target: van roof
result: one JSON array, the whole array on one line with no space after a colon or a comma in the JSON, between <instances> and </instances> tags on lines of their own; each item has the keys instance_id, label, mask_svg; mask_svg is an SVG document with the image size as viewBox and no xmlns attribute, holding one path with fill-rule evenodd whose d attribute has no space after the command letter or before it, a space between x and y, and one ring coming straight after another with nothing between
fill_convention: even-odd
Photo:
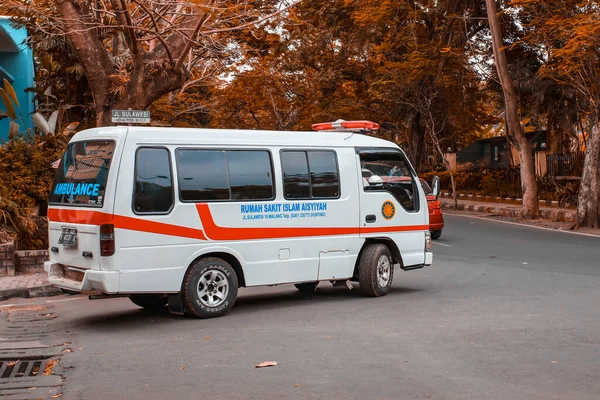
<instances>
[{"instance_id":1,"label":"van roof","mask_svg":"<svg viewBox=\"0 0 600 400\"><path fill-rule=\"evenodd\" d=\"M400 148L392 142L358 133L347 132L309 131L275 131L228 129L175 128L167 127L138 127L114 126L88 129L77 133L71 140L76 141L95 139L116 139L126 136L140 144L167 145L195 145L282 146L309 147L377 147Z\"/></svg>"}]
</instances>

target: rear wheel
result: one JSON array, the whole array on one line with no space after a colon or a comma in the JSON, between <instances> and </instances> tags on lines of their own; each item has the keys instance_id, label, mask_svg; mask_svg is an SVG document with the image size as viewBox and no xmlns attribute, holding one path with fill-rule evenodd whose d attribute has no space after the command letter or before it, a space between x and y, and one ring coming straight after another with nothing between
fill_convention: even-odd
<instances>
[{"instance_id":1,"label":"rear wheel","mask_svg":"<svg viewBox=\"0 0 600 400\"><path fill-rule=\"evenodd\" d=\"M392 286L394 269L391 254L388 248L383 244L369 244L364 250L361 256L359 267L359 279L360 289L363 294L370 297L377 297L386 295Z\"/></svg>"},{"instance_id":2,"label":"rear wheel","mask_svg":"<svg viewBox=\"0 0 600 400\"><path fill-rule=\"evenodd\" d=\"M158 310L162 309L166 306L168 302L168 298L164 297L161 297L153 295L133 295L128 297L134 304L145 309L150 310Z\"/></svg>"},{"instance_id":3,"label":"rear wheel","mask_svg":"<svg viewBox=\"0 0 600 400\"><path fill-rule=\"evenodd\" d=\"M225 261L219 258L206 258L195 261L189 269L185 277L182 290L182 298L185 309L189 314L199 318L211 318L221 316L230 311L234 304L237 298L238 284L237 276L232 266Z\"/></svg>"},{"instance_id":4,"label":"rear wheel","mask_svg":"<svg viewBox=\"0 0 600 400\"><path fill-rule=\"evenodd\" d=\"M301 292L304 293L314 293L319 283L320 282L307 282L303 283L293 285Z\"/></svg>"},{"instance_id":5,"label":"rear wheel","mask_svg":"<svg viewBox=\"0 0 600 400\"><path fill-rule=\"evenodd\" d=\"M439 239L440 238L442 234L442 230L431 231L431 238L435 240Z\"/></svg>"}]
</instances>

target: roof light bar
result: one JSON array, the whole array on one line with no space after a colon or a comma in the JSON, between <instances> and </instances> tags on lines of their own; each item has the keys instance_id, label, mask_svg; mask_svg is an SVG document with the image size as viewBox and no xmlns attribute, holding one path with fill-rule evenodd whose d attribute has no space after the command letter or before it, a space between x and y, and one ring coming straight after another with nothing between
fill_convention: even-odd
<instances>
[{"instance_id":1,"label":"roof light bar","mask_svg":"<svg viewBox=\"0 0 600 400\"><path fill-rule=\"evenodd\" d=\"M312 129L316 131L358 131L362 130L373 131L380 129L380 125L374 122L370 121L363 120L357 121L352 121L338 120L334 122L321 123L313 124Z\"/></svg>"}]
</instances>

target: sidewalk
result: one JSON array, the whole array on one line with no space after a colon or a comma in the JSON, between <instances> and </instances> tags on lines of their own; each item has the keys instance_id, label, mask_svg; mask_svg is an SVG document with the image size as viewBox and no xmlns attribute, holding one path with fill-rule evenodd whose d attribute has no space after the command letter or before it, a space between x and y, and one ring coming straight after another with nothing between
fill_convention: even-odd
<instances>
[{"instance_id":1,"label":"sidewalk","mask_svg":"<svg viewBox=\"0 0 600 400\"><path fill-rule=\"evenodd\" d=\"M9 277L0 277L0 301L6 300L10 298L18 297L27 298L49 296L61 294L60 289L50 285L48 281L47 273L43 272L38 272L40 273L20 275Z\"/></svg>"},{"instance_id":2,"label":"sidewalk","mask_svg":"<svg viewBox=\"0 0 600 400\"><path fill-rule=\"evenodd\" d=\"M505 203L489 202L478 200L467 200L462 196L458 201L458 210L481 212L515 218L520 218L521 214L522 206L518 204L509 204ZM561 222L576 223L576 210L571 208L560 208L556 205L548 207L540 207L540 218L556 222ZM454 200L450 198L444 198L440 197L439 199L442 209L454 209Z\"/></svg>"}]
</instances>

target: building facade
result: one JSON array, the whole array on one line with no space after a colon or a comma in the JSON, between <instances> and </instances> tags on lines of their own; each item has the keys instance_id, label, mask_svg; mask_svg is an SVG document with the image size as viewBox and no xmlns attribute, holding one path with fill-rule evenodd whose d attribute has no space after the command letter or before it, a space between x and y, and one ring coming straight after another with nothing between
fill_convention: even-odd
<instances>
[{"instance_id":1,"label":"building facade","mask_svg":"<svg viewBox=\"0 0 600 400\"><path fill-rule=\"evenodd\" d=\"M32 123L31 116L34 110L33 97L33 92L25 90L34 86L34 75L35 77L33 54L31 48L24 43L27 36L27 32L24 28L16 29L12 27L9 18L0 16L0 87L2 86L5 78L14 88L19 102L19 106L21 113L17 112L19 118L22 112L24 121L18 120L22 132L32 128ZM0 120L0 143L8 139L9 120L6 118ZM5 111L2 101L0 103L0 110Z\"/></svg>"}]
</instances>

